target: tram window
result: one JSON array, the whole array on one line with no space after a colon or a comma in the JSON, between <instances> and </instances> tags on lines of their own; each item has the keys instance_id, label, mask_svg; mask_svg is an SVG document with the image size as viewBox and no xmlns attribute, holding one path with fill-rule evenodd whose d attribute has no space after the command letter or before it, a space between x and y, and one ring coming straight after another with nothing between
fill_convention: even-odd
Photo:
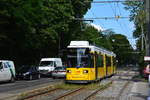
<instances>
[{"instance_id":1,"label":"tram window","mask_svg":"<svg viewBox=\"0 0 150 100\"><path fill-rule=\"evenodd\" d=\"M80 68L87 68L91 67L91 62L94 62L90 60L92 60L91 56L87 55L85 56L78 56L80 57L76 56L68 56L68 67L73 68L77 67Z\"/></svg>"},{"instance_id":2,"label":"tram window","mask_svg":"<svg viewBox=\"0 0 150 100\"><path fill-rule=\"evenodd\" d=\"M90 67L93 68L94 68L94 55L92 55L89 57Z\"/></svg>"},{"instance_id":3,"label":"tram window","mask_svg":"<svg viewBox=\"0 0 150 100\"><path fill-rule=\"evenodd\" d=\"M68 67L73 68L71 67L75 67L77 63L77 59L72 57L73 58L68 58Z\"/></svg>"},{"instance_id":4,"label":"tram window","mask_svg":"<svg viewBox=\"0 0 150 100\"><path fill-rule=\"evenodd\" d=\"M98 55L97 58L97 66L99 67L103 67L103 55Z\"/></svg>"},{"instance_id":5,"label":"tram window","mask_svg":"<svg viewBox=\"0 0 150 100\"><path fill-rule=\"evenodd\" d=\"M106 57L106 64L107 66L111 66L111 58L107 56Z\"/></svg>"},{"instance_id":6,"label":"tram window","mask_svg":"<svg viewBox=\"0 0 150 100\"><path fill-rule=\"evenodd\" d=\"M68 56L67 54L68 62L68 67L75 68L75 67L80 68L84 68L91 67L91 60L89 52L89 48L69 48L68 51Z\"/></svg>"}]
</instances>

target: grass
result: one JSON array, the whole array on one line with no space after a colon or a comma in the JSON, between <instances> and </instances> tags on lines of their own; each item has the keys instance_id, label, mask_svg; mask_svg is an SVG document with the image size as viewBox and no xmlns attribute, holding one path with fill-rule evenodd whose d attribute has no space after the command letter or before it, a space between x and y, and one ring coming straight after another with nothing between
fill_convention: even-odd
<instances>
[{"instance_id":1,"label":"grass","mask_svg":"<svg viewBox=\"0 0 150 100\"><path fill-rule=\"evenodd\" d=\"M38 93L42 93L42 92L51 90L53 88L58 88L67 89L74 90L72 89L82 88L82 87L89 90L102 89L104 89L110 86L111 82L109 82L104 85L100 84L99 82L95 83L85 84L66 84L64 81L64 83L52 85L51 87L51 85L46 87L41 88L36 90L37 89L26 92L22 93L21 94L17 96L17 99L21 100L27 97L38 94Z\"/></svg>"},{"instance_id":2,"label":"grass","mask_svg":"<svg viewBox=\"0 0 150 100\"><path fill-rule=\"evenodd\" d=\"M97 89L105 86L103 85L102 85L98 82L96 83L82 84L69 84L63 83L55 86L58 88L67 89L74 89L83 87L83 88L92 90ZM109 83L110 84L110 82L106 84L106 87Z\"/></svg>"}]
</instances>

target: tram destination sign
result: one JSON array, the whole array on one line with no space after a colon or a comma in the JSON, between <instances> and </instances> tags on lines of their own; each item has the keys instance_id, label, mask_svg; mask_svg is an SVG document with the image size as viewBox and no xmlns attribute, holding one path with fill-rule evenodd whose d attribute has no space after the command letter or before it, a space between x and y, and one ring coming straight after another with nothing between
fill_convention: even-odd
<instances>
[{"instance_id":1,"label":"tram destination sign","mask_svg":"<svg viewBox=\"0 0 150 100\"><path fill-rule=\"evenodd\" d=\"M144 56L144 61L150 61L150 56Z\"/></svg>"}]
</instances>

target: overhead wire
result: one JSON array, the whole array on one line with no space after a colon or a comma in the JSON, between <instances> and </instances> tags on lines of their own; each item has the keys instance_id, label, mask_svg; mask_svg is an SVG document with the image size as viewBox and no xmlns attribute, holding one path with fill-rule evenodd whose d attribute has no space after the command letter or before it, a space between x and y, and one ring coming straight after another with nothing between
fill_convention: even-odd
<instances>
[{"instance_id":1,"label":"overhead wire","mask_svg":"<svg viewBox=\"0 0 150 100\"><path fill-rule=\"evenodd\" d=\"M124 32L125 32L125 34L129 33L129 30L125 29L126 26L126 28L128 27L124 24L121 24L117 19L116 21ZM116 12L117 12L115 7L117 6L114 4L114 9L110 3L110 8L111 8L114 15L115 16L116 16ZM122 15L120 9L119 5L117 5L119 10L118 11L120 15L118 16L121 16ZM134 48L135 48L134 45L136 44L133 44L133 40L134 39L130 40L130 42L133 47Z\"/></svg>"},{"instance_id":2,"label":"overhead wire","mask_svg":"<svg viewBox=\"0 0 150 100\"><path fill-rule=\"evenodd\" d=\"M126 29L123 29L125 28L121 25L123 24L119 24L121 23L116 19L116 21L123 31L127 34L128 32L127 33ZM116 14L116 12L113 8L111 4L109 4L111 9L112 9L112 10L114 14L114 16L118 16Z\"/></svg>"},{"instance_id":3,"label":"overhead wire","mask_svg":"<svg viewBox=\"0 0 150 100\"><path fill-rule=\"evenodd\" d=\"M117 2L117 5L120 16L122 16L122 14L120 10L121 9L119 4ZM126 30L128 28L125 22L123 21L122 23L124 27L125 25ZM128 29L127 31L129 33L130 33Z\"/></svg>"},{"instance_id":4,"label":"overhead wire","mask_svg":"<svg viewBox=\"0 0 150 100\"><path fill-rule=\"evenodd\" d=\"M99 22L100 22L102 26L100 27L104 28L106 26L103 24L104 23L99 20ZM92 15L97 18L97 14L96 16L92 10L91 11Z\"/></svg>"},{"instance_id":5,"label":"overhead wire","mask_svg":"<svg viewBox=\"0 0 150 100\"><path fill-rule=\"evenodd\" d=\"M122 16L122 14L120 10L121 8L119 4L117 2L117 5L120 16ZM130 39L130 40L132 43L136 41L135 40L132 36L132 38L127 38ZM126 23L123 21L122 23L125 27L127 29L128 28ZM127 31L129 33L130 33L128 29ZM134 45L136 44L131 44Z\"/></svg>"}]
</instances>

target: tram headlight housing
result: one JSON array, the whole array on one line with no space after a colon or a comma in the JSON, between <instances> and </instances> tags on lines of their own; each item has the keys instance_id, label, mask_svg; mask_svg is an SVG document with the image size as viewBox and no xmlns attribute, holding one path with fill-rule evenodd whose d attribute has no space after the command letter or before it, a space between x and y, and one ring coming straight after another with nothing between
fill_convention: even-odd
<instances>
[{"instance_id":1,"label":"tram headlight housing","mask_svg":"<svg viewBox=\"0 0 150 100\"><path fill-rule=\"evenodd\" d=\"M83 73L88 73L88 70L83 70Z\"/></svg>"},{"instance_id":2,"label":"tram headlight housing","mask_svg":"<svg viewBox=\"0 0 150 100\"><path fill-rule=\"evenodd\" d=\"M67 70L67 73L71 73L71 70Z\"/></svg>"}]
</instances>

